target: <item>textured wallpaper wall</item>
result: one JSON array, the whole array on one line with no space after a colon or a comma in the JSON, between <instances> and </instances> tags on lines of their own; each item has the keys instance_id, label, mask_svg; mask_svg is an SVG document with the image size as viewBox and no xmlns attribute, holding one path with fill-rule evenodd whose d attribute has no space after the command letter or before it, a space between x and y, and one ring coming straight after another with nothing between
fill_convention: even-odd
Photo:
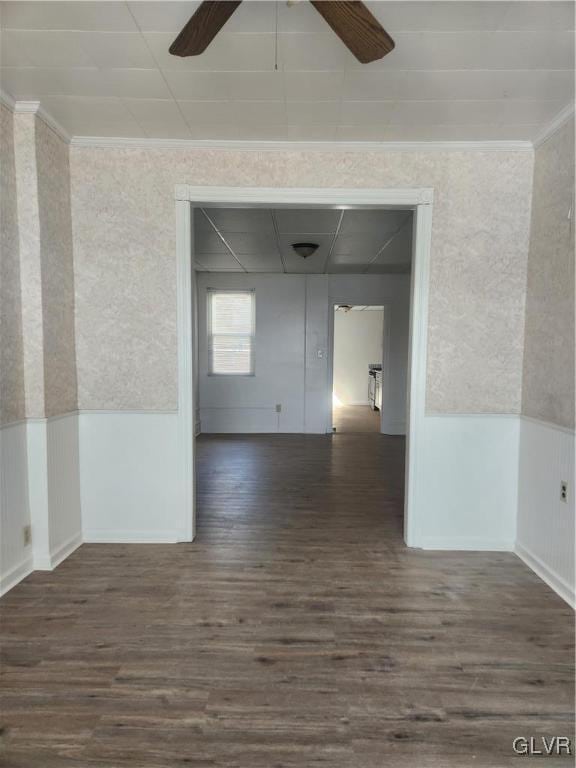
<instances>
[{"instance_id":1,"label":"textured wallpaper wall","mask_svg":"<svg viewBox=\"0 0 576 768\"><path fill-rule=\"evenodd\" d=\"M526 415L566 427L574 428L575 304L574 174L574 120L571 120L538 147L535 154L535 163L530 246L528 264L522 413Z\"/></svg>"},{"instance_id":2,"label":"textured wallpaper wall","mask_svg":"<svg viewBox=\"0 0 576 768\"><path fill-rule=\"evenodd\" d=\"M43 121L37 119L35 136L36 142L37 173L42 285L44 355L45 413L47 417L76 410L77 405L76 354L75 348L74 285L70 193L69 148Z\"/></svg>"},{"instance_id":3,"label":"textured wallpaper wall","mask_svg":"<svg viewBox=\"0 0 576 768\"><path fill-rule=\"evenodd\" d=\"M0 104L0 425L6 424L23 419L25 415L24 371L20 279L19 242L16 194L16 180L13 115L6 107Z\"/></svg>"},{"instance_id":4,"label":"textured wallpaper wall","mask_svg":"<svg viewBox=\"0 0 576 768\"><path fill-rule=\"evenodd\" d=\"M427 409L432 412L474 412L515 413L520 412L526 275L533 159L531 151L343 153L258 151L114 149L71 147L71 161L79 408L84 409L176 409L176 292L174 186L182 182L196 185L324 187L435 187L431 276Z\"/></svg>"},{"instance_id":5,"label":"textured wallpaper wall","mask_svg":"<svg viewBox=\"0 0 576 768\"><path fill-rule=\"evenodd\" d=\"M25 418L44 418L77 410L76 355L74 336L74 289L68 147L43 121L31 113L14 113L2 105L1 158L2 162L1 235L2 249L0 283L1 356L0 379L0 419L3 424Z\"/></svg>"}]
</instances>

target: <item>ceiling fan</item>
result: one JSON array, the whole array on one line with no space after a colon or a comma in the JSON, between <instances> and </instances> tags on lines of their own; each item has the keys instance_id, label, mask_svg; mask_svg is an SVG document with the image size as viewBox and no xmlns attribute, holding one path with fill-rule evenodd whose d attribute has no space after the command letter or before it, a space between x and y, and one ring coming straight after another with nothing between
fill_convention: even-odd
<instances>
[{"instance_id":1,"label":"ceiling fan","mask_svg":"<svg viewBox=\"0 0 576 768\"><path fill-rule=\"evenodd\" d=\"M362 63L368 63L381 58L393 50L395 43L364 4L358 0L310 0L311 3L356 58ZM202 54L243 0L204 0L182 30L170 47L169 52L173 55L184 57Z\"/></svg>"}]
</instances>

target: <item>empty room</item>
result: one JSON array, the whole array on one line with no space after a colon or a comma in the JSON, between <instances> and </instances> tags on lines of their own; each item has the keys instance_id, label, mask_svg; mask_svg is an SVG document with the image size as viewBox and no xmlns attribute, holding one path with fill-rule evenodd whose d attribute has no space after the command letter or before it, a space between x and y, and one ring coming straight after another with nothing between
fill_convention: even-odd
<instances>
[{"instance_id":1,"label":"empty room","mask_svg":"<svg viewBox=\"0 0 576 768\"><path fill-rule=\"evenodd\" d=\"M239 768L507 768L532 758L560 768L574 764L575 474L574 3L567 0L313 0L38 2L14 0L0 5L0 763L10 768L169 768L186 765Z\"/></svg>"}]
</instances>

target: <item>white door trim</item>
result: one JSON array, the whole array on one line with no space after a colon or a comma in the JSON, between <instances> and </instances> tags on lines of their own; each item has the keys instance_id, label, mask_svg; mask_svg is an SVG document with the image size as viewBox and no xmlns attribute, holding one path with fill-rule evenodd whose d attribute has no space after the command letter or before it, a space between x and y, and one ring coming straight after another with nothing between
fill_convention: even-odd
<instances>
[{"instance_id":1,"label":"white door trim","mask_svg":"<svg viewBox=\"0 0 576 768\"><path fill-rule=\"evenodd\" d=\"M183 525L186 540L193 540L195 527L194 482L194 444L192 326L192 207L205 204L240 207L244 206L323 207L358 207L409 208L414 210L414 251L412 271L408 400L407 451L405 513L405 539L408 546L414 546L417 540L417 519L425 511L414 509L415 500L423 497L416 494L419 469L420 440L425 412L429 273L433 192L432 188L348 189L229 187L197 187L184 184L176 186L176 222L178 361L179 446Z\"/></svg>"}]
</instances>

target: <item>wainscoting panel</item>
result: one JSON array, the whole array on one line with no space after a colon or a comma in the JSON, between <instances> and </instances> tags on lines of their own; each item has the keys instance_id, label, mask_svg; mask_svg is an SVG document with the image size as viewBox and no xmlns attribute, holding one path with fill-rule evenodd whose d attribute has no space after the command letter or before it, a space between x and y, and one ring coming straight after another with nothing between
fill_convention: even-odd
<instances>
[{"instance_id":1,"label":"wainscoting panel","mask_svg":"<svg viewBox=\"0 0 576 768\"><path fill-rule=\"evenodd\" d=\"M26 422L20 422L0 429L0 524L1 530L0 553L0 594L4 594L32 571L33 565L32 546L24 542L24 527L31 524L28 494L27 449Z\"/></svg>"},{"instance_id":2,"label":"wainscoting panel","mask_svg":"<svg viewBox=\"0 0 576 768\"><path fill-rule=\"evenodd\" d=\"M574 485L575 439L574 431L524 417L521 422L518 529L516 551L523 560L566 601L573 606L575 602L574 586L575 578L574 546L575 536L575 489ZM566 502L561 499L561 481L568 482L568 492Z\"/></svg>"},{"instance_id":3,"label":"wainscoting panel","mask_svg":"<svg viewBox=\"0 0 576 768\"><path fill-rule=\"evenodd\" d=\"M512 551L514 547L517 507L518 455L520 425L518 416L494 415L430 415L425 417L419 446L415 446L417 468L413 526L414 536L411 546L427 549Z\"/></svg>"},{"instance_id":4,"label":"wainscoting panel","mask_svg":"<svg viewBox=\"0 0 576 768\"><path fill-rule=\"evenodd\" d=\"M181 500L178 443L178 413L134 412L81 412L79 419L80 457L80 478L83 538L85 542L177 542L184 538Z\"/></svg>"},{"instance_id":5,"label":"wainscoting panel","mask_svg":"<svg viewBox=\"0 0 576 768\"><path fill-rule=\"evenodd\" d=\"M47 420L46 430L49 527L50 566L54 568L82 543L82 530L80 488L78 413L72 413Z\"/></svg>"}]
</instances>

